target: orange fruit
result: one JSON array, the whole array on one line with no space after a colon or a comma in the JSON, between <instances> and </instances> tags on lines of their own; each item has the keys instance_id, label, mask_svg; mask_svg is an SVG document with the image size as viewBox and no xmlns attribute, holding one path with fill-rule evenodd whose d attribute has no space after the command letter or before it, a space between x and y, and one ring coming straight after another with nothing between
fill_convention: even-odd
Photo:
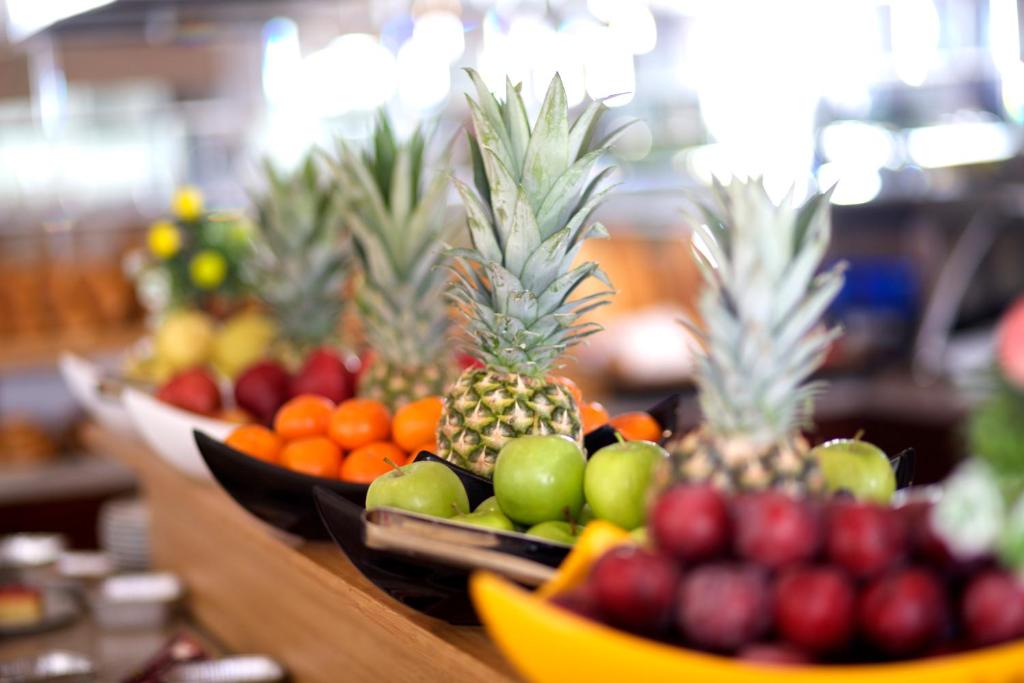
<instances>
[{"instance_id":1,"label":"orange fruit","mask_svg":"<svg viewBox=\"0 0 1024 683\"><path fill-rule=\"evenodd\" d=\"M333 479L337 477L342 456L342 452L337 445L325 436L313 436L301 438L288 442L281 451L280 458L280 464L292 470L313 476L324 477Z\"/></svg>"},{"instance_id":2,"label":"orange fruit","mask_svg":"<svg viewBox=\"0 0 1024 683\"><path fill-rule=\"evenodd\" d=\"M390 433L390 412L382 403L368 399L353 398L342 402L330 416L327 434L339 445L347 451L378 441L388 441Z\"/></svg>"},{"instance_id":3,"label":"orange fruit","mask_svg":"<svg viewBox=\"0 0 1024 683\"><path fill-rule=\"evenodd\" d=\"M654 418L646 412L628 412L613 417L609 422L614 429L621 434L624 439L632 441L639 440L658 442L662 436L662 428Z\"/></svg>"},{"instance_id":4,"label":"orange fruit","mask_svg":"<svg viewBox=\"0 0 1024 683\"><path fill-rule=\"evenodd\" d=\"M274 421L274 428L278 435L287 440L323 435L327 432L327 428L334 405L330 400L323 397L310 394L303 394L289 400L276 413Z\"/></svg>"},{"instance_id":5,"label":"orange fruit","mask_svg":"<svg viewBox=\"0 0 1024 683\"><path fill-rule=\"evenodd\" d=\"M602 404L597 401L581 404L580 411L584 435L608 423L610 419L609 414Z\"/></svg>"},{"instance_id":6,"label":"orange fruit","mask_svg":"<svg viewBox=\"0 0 1024 683\"><path fill-rule=\"evenodd\" d=\"M225 441L227 445L250 456L267 462L276 463L283 445L281 438L269 429L261 425L249 424L240 426L233 430Z\"/></svg>"},{"instance_id":7,"label":"orange fruit","mask_svg":"<svg viewBox=\"0 0 1024 683\"><path fill-rule=\"evenodd\" d=\"M442 399L437 396L431 396L406 404L396 412L392 424L392 438L405 451L410 452L420 444L434 439L441 416L443 405Z\"/></svg>"},{"instance_id":8,"label":"orange fruit","mask_svg":"<svg viewBox=\"0 0 1024 683\"><path fill-rule=\"evenodd\" d=\"M347 456L341 464L339 478L344 481L355 483L370 483L379 476L393 470L392 466L384 458L390 460L397 466L402 466L408 460L405 452L395 444L390 442L374 442L356 449Z\"/></svg>"},{"instance_id":9,"label":"orange fruit","mask_svg":"<svg viewBox=\"0 0 1024 683\"><path fill-rule=\"evenodd\" d=\"M572 394L576 402L577 406L582 406L584 403L582 392L578 385L574 381L567 377L559 375L553 375L548 377L549 381L561 384Z\"/></svg>"}]
</instances>

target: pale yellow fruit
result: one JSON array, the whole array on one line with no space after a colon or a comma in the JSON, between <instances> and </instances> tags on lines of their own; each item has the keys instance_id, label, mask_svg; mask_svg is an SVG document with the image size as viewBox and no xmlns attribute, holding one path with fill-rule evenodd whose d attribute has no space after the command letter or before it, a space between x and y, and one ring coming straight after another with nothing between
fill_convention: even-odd
<instances>
[{"instance_id":1,"label":"pale yellow fruit","mask_svg":"<svg viewBox=\"0 0 1024 683\"><path fill-rule=\"evenodd\" d=\"M199 365L204 365L209 359L214 338L214 328L212 320L206 315L196 310L179 310L168 314L156 331L154 343L156 357L164 362L176 372Z\"/></svg>"},{"instance_id":2,"label":"pale yellow fruit","mask_svg":"<svg viewBox=\"0 0 1024 683\"><path fill-rule=\"evenodd\" d=\"M130 359L124 366L123 371L126 378L145 383L158 385L162 384L171 378L175 371L162 357L151 356Z\"/></svg>"},{"instance_id":3,"label":"pale yellow fruit","mask_svg":"<svg viewBox=\"0 0 1024 683\"><path fill-rule=\"evenodd\" d=\"M216 334L213 342L212 355L212 363L219 372L232 379L249 366L266 355L270 344L275 337L277 330L272 320L263 314L256 312L244 312L234 316L224 324Z\"/></svg>"}]
</instances>

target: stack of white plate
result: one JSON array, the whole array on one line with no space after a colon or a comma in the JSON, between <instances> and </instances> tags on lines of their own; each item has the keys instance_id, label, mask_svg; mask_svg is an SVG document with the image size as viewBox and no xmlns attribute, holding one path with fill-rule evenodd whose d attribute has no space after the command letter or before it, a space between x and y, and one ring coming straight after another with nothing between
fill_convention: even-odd
<instances>
[{"instance_id":1,"label":"stack of white plate","mask_svg":"<svg viewBox=\"0 0 1024 683\"><path fill-rule=\"evenodd\" d=\"M127 571L136 571L148 569L150 562L149 526L149 512L143 501L136 499L123 499L105 503L99 512L98 533L100 546L110 557L118 570Z\"/></svg>"}]
</instances>

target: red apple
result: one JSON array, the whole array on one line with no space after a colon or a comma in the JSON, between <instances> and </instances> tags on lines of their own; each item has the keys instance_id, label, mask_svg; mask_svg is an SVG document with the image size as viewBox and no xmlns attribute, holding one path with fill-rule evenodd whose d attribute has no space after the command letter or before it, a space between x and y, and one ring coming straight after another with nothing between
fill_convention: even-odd
<instances>
[{"instance_id":1,"label":"red apple","mask_svg":"<svg viewBox=\"0 0 1024 683\"><path fill-rule=\"evenodd\" d=\"M1024 636L1024 582L1007 572L998 570L989 570L972 579L964 592L962 611L964 626L971 641L978 645L991 645Z\"/></svg>"},{"instance_id":2,"label":"red apple","mask_svg":"<svg viewBox=\"0 0 1024 683\"><path fill-rule=\"evenodd\" d=\"M732 652L757 641L766 633L770 624L770 595L764 572L757 567L728 563L713 563L698 567L687 574L683 581L676 606L676 625L681 634L696 646L714 651Z\"/></svg>"},{"instance_id":3,"label":"red apple","mask_svg":"<svg viewBox=\"0 0 1024 683\"><path fill-rule=\"evenodd\" d=\"M780 576L775 585L774 613L776 627L779 633L786 641L799 648L816 653L829 653L842 649L849 642L854 630L856 619L856 595L852 584L842 571L831 567L802 567L788 570Z\"/></svg>"},{"instance_id":4,"label":"red apple","mask_svg":"<svg viewBox=\"0 0 1024 683\"><path fill-rule=\"evenodd\" d=\"M219 388L211 373L203 368L193 368L182 372L176 375L158 389L156 396L159 400L187 411L209 416L215 415L221 408L221 396Z\"/></svg>"},{"instance_id":5,"label":"red apple","mask_svg":"<svg viewBox=\"0 0 1024 683\"><path fill-rule=\"evenodd\" d=\"M654 504L649 520L649 529L658 548L677 559L686 562L699 562L716 558L729 548L731 525L729 509L723 494L714 487L681 485L673 487L662 494Z\"/></svg>"},{"instance_id":6,"label":"red apple","mask_svg":"<svg viewBox=\"0 0 1024 683\"><path fill-rule=\"evenodd\" d=\"M906 556L907 534L903 519L894 509L881 505L844 501L833 505L829 511L826 536L828 557L832 562L842 567L858 578L865 578L877 575L903 560Z\"/></svg>"},{"instance_id":7,"label":"red apple","mask_svg":"<svg viewBox=\"0 0 1024 683\"><path fill-rule=\"evenodd\" d=\"M591 572L589 580L597 606L602 614L613 624L639 632L657 632L668 622L680 577L680 573L671 558L634 546L620 546L609 551L597 561Z\"/></svg>"},{"instance_id":8,"label":"red apple","mask_svg":"<svg viewBox=\"0 0 1024 683\"><path fill-rule=\"evenodd\" d=\"M334 350L324 347L312 352L291 382L291 395L311 394L325 397L337 404L354 396L355 376L347 367L342 356Z\"/></svg>"},{"instance_id":9,"label":"red apple","mask_svg":"<svg viewBox=\"0 0 1024 683\"><path fill-rule=\"evenodd\" d=\"M286 370L277 361L265 360L256 363L245 370L235 381L234 392L236 404L264 425L270 425L277 411L289 398L290 386L290 378Z\"/></svg>"},{"instance_id":10,"label":"red apple","mask_svg":"<svg viewBox=\"0 0 1024 683\"><path fill-rule=\"evenodd\" d=\"M817 554L821 544L821 527L818 511L807 502L778 491L767 491L739 496L734 503L735 518L734 526L735 530L734 546L739 556L768 568L778 568L812 559Z\"/></svg>"},{"instance_id":11,"label":"red apple","mask_svg":"<svg viewBox=\"0 0 1024 683\"><path fill-rule=\"evenodd\" d=\"M858 610L861 630L866 639L882 652L895 657L905 657L919 654L936 645L946 626L947 613L946 604L946 591L937 578L929 571L918 568L909 568L889 574L870 583L862 594Z\"/></svg>"}]
</instances>

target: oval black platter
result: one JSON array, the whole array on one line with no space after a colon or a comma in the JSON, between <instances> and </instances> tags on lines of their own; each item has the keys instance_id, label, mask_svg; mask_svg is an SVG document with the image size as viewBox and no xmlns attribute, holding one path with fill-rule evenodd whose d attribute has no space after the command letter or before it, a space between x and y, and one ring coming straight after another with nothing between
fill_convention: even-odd
<instances>
[{"instance_id":1,"label":"oval black platter","mask_svg":"<svg viewBox=\"0 0 1024 683\"><path fill-rule=\"evenodd\" d=\"M378 550L366 544L366 510L325 488L315 487L314 495L324 525L337 545L364 576L392 598L416 610L453 624L474 625L479 622L468 595L468 580L471 569L421 556ZM531 538L523 534L498 533L483 529L460 527L463 531L486 539L486 544L497 552L527 560L553 568L559 566L571 548L567 545Z\"/></svg>"}]
</instances>

